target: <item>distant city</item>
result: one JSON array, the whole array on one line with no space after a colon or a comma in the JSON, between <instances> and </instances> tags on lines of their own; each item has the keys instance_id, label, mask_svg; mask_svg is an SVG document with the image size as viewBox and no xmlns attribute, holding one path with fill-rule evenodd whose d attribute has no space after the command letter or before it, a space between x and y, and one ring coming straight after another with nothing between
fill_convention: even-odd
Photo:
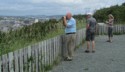
<instances>
[{"instance_id":1,"label":"distant city","mask_svg":"<svg viewBox=\"0 0 125 72\"><path fill-rule=\"evenodd\" d=\"M34 24L32 23L42 22L46 21L50 19L54 19L58 20L63 16L61 15L57 15L49 16L41 15L39 16L0 16L0 31L5 32L7 32L11 30L15 30L23 27L24 26L28 26Z\"/></svg>"}]
</instances>

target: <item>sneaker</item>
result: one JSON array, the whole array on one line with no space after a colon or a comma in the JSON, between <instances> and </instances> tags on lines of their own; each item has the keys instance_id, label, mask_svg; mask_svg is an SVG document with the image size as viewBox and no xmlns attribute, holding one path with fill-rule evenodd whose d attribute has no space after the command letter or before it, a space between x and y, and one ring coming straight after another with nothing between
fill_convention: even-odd
<instances>
[{"instance_id":1,"label":"sneaker","mask_svg":"<svg viewBox=\"0 0 125 72\"><path fill-rule=\"evenodd\" d=\"M72 61L74 59L67 59L67 61Z\"/></svg>"},{"instance_id":2,"label":"sneaker","mask_svg":"<svg viewBox=\"0 0 125 72\"><path fill-rule=\"evenodd\" d=\"M85 50L85 53L89 53L90 51L89 50Z\"/></svg>"},{"instance_id":3,"label":"sneaker","mask_svg":"<svg viewBox=\"0 0 125 72\"><path fill-rule=\"evenodd\" d=\"M105 41L108 42L110 42L110 40Z\"/></svg>"},{"instance_id":4,"label":"sneaker","mask_svg":"<svg viewBox=\"0 0 125 72\"><path fill-rule=\"evenodd\" d=\"M66 61L72 61L74 59L67 57L63 60Z\"/></svg>"},{"instance_id":5,"label":"sneaker","mask_svg":"<svg viewBox=\"0 0 125 72\"><path fill-rule=\"evenodd\" d=\"M92 50L92 53L95 53L95 50Z\"/></svg>"}]
</instances>

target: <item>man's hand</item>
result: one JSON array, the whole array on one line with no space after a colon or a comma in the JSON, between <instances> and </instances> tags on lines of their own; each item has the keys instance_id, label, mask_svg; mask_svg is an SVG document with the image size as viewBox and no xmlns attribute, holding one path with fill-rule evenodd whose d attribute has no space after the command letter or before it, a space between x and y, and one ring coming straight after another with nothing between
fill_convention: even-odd
<instances>
[{"instance_id":1,"label":"man's hand","mask_svg":"<svg viewBox=\"0 0 125 72\"><path fill-rule=\"evenodd\" d=\"M66 16L64 16L63 19L66 20Z\"/></svg>"},{"instance_id":2,"label":"man's hand","mask_svg":"<svg viewBox=\"0 0 125 72\"><path fill-rule=\"evenodd\" d=\"M63 24L66 28L67 24L66 15L65 17L64 15L63 20Z\"/></svg>"}]
</instances>

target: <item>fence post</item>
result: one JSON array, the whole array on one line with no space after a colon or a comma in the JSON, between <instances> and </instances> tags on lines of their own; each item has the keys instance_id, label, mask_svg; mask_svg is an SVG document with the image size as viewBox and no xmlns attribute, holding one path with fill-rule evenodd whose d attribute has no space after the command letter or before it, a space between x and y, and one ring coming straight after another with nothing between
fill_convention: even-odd
<instances>
[{"instance_id":1,"label":"fence post","mask_svg":"<svg viewBox=\"0 0 125 72\"><path fill-rule=\"evenodd\" d=\"M32 61L31 50L31 46L28 46L28 60L29 62L28 67L29 65L28 71L31 72L31 65Z\"/></svg>"},{"instance_id":2,"label":"fence post","mask_svg":"<svg viewBox=\"0 0 125 72\"><path fill-rule=\"evenodd\" d=\"M31 55L32 59L31 68L32 66L31 71L34 72L35 70L34 71L35 68L35 58L34 60L35 56L34 49L34 45L32 45L31 48Z\"/></svg>"},{"instance_id":3,"label":"fence post","mask_svg":"<svg viewBox=\"0 0 125 72\"><path fill-rule=\"evenodd\" d=\"M2 64L3 72L8 72L8 63L7 54L6 54L2 56Z\"/></svg>"},{"instance_id":4,"label":"fence post","mask_svg":"<svg viewBox=\"0 0 125 72\"><path fill-rule=\"evenodd\" d=\"M52 60L53 63L54 59L54 38L52 38L51 41L51 49L52 49L51 54L52 58L51 56Z\"/></svg>"},{"instance_id":5,"label":"fence post","mask_svg":"<svg viewBox=\"0 0 125 72\"><path fill-rule=\"evenodd\" d=\"M9 72L14 72L14 61L13 52L11 52L8 54L9 58L8 61L9 59Z\"/></svg>"},{"instance_id":6,"label":"fence post","mask_svg":"<svg viewBox=\"0 0 125 72\"><path fill-rule=\"evenodd\" d=\"M38 51L39 47L38 49L38 44L35 44L35 72L38 72L38 63L39 65L38 58Z\"/></svg>"},{"instance_id":7,"label":"fence post","mask_svg":"<svg viewBox=\"0 0 125 72\"><path fill-rule=\"evenodd\" d=\"M39 42L38 45L39 46L38 51L38 68L39 66L38 71L41 72L42 70L42 48L41 44L43 43Z\"/></svg>"},{"instance_id":8,"label":"fence post","mask_svg":"<svg viewBox=\"0 0 125 72\"><path fill-rule=\"evenodd\" d=\"M0 58L0 72L2 72L2 67L1 69L2 64L1 55Z\"/></svg>"},{"instance_id":9,"label":"fence post","mask_svg":"<svg viewBox=\"0 0 125 72\"><path fill-rule=\"evenodd\" d=\"M24 48L23 51L24 63L24 67L23 65L24 69L24 72L28 72L28 58L27 60L28 56L28 52L27 48Z\"/></svg>"},{"instance_id":10,"label":"fence post","mask_svg":"<svg viewBox=\"0 0 125 72\"><path fill-rule=\"evenodd\" d=\"M23 72L23 49L20 49L19 52L19 62L20 68L20 72Z\"/></svg>"},{"instance_id":11,"label":"fence post","mask_svg":"<svg viewBox=\"0 0 125 72\"><path fill-rule=\"evenodd\" d=\"M66 53L67 49L66 51L66 46L65 37L66 39L65 35L62 35L61 37L62 47L61 45L62 49L61 47L62 53L61 52L62 56L62 58L63 60L66 55Z\"/></svg>"},{"instance_id":12,"label":"fence post","mask_svg":"<svg viewBox=\"0 0 125 72\"><path fill-rule=\"evenodd\" d=\"M45 58L45 41L43 41L42 44L42 72L46 71L44 70Z\"/></svg>"},{"instance_id":13,"label":"fence post","mask_svg":"<svg viewBox=\"0 0 125 72\"><path fill-rule=\"evenodd\" d=\"M15 58L14 62L15 60L14 64L15 68L15 72L19 72L19 62L18 58L19 60L19 55L18 50L14 52L14 60Z\"/></svg>"}]
</instances>

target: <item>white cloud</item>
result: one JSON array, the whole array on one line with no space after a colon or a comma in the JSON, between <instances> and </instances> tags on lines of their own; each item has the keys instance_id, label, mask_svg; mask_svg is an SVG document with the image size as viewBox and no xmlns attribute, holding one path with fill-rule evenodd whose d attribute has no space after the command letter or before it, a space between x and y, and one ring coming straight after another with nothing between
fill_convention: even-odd
<instances>
[{"instance_id":1,"label":"white cloud","mask_svg":"<svg viewBox=\"0 0 125 72\"><path fill-rule=\"evenodd\" d=\"M47 0L49 1L45 0L47 1L43 0L30 0L30 2L35 3L45 3L43 2L53 3L66 4L71 3L75 4L78 3L76 4L81 3L84 1L80 0Z\"/></svg>"},{"instance_id":2,"label":"white cloud","mask_svg":"<svg viewBox=\"0 0 125 72\"><path fill-rule=\"evenodd\" d=\"M38 13L39 11L39 14L47 14L45 13L54 14L61 14L61 13L63 14L68 11L70 11L74 13L83 13L87 11L92 11L96 9L98 9L104 7L108 7L112 5L124 3L122 2L125 2L124 0L10 0L12 1L8 0L9 1L5 0L7 1L1 1L0 4L0 11L5 10L16 11L20 11L25 13L25 11L31 11L33 13ZM8 12L9 14L9 11Z\"/></svg>"}]
</instances>

